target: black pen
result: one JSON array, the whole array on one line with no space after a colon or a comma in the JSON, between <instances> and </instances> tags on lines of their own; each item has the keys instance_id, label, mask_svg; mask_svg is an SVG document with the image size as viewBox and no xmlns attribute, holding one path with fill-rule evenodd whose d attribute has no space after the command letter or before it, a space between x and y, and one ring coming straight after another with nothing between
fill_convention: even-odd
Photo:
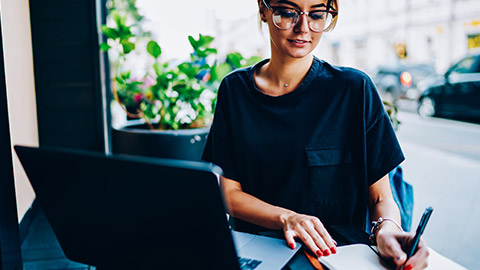
<instances>
[{"instance_id":1,"label":"black pen","mask_svg":"<svg viewBox=\"0 0 480 270\"><path fill-rule=\"evenodd\" d=\"M416 250L417 249L420 238L424 231L428 221L433 211L433 207L428 207L423 214L419 224L417 228L416 233L412 241L409 249L407 253L407 260L411 257L412 257Z\"/></svg>"}]
</instances>

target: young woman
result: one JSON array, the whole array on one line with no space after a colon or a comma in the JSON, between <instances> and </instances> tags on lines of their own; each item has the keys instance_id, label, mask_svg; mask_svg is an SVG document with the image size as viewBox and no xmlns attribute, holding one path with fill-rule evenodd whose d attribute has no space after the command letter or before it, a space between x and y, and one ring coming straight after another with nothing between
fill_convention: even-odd
<instances>
[{"instance_id":1,"label":"young woman","mask_svg":"<svg viewBox=\"0 0 480 270\"><path fill-rule=\"evenodd\" d=\"M422 240L415 255L408 260L404 251L413 235L402 232L398 225L399 211L392 197L387 173L405 160L382 103L373 84L367 75L355 69L333 66L315 57L311 53L319 42L324 32L332 29L335 25L338 6L337 0L258 0L260 17L269 27L271 47L271 58L262 61L251 67L235 71L227 76L220 85L214 119L202 158L221 166L224 172L221 183L229 211L234 220L235 229L250 232L259 232L269 230L282 230L288 245L293 248L295 244L294 238L300 239L316 256L327 256L336 252L336 243L327 231L328 225L353 224L361 228L365 226L368 208L371 221L383 220L377 228L374 235L381 255L406 269L421 269L426 268L428 249Z\"/></svg>"}]
</instances>

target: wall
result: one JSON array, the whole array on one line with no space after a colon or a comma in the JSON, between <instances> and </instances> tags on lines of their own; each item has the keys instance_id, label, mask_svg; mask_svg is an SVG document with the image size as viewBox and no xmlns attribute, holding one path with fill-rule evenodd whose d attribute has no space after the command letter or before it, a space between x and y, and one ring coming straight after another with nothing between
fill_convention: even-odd
<instances>
[{"instance_id":1,"label":"wall","mask_svg":"<svg viewBox=\"0 0 480 270\"><path fill-rule=\"evenodd\" d=\"M32 54L28 0L0 0L0 11L2 22L2 28L5 68L11 139L12 146L18 144L37 146L38 144L37 123ZM19 220L22 218L30 206L35 196L21 165L15 154L13 154L15 184L16 188L17 208Z\"/></svg>"}]
</instances>

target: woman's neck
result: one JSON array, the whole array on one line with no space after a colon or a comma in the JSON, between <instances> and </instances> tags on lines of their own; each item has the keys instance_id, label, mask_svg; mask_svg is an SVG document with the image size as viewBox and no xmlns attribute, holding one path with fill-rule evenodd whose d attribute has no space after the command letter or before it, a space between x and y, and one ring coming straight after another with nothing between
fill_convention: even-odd
<instances>
[{"instance_id":1,"label":"woman's neck","mask_svg":"<svg viewBox=\"0 0 480 270\"><path fill-rule=\"evenodd\" d=\"M274 96L279 96L295 90L306 75L311 66L314 57L311 54L300 59L290 58L282 58L272 57L269 62L264 65L257 73L257 83L266 94Z\"/></svg>"}]
</instances>

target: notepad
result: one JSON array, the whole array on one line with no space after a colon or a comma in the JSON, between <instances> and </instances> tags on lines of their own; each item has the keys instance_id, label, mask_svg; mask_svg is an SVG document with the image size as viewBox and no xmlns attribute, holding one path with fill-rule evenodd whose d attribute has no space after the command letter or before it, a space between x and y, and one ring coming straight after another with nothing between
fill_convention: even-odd
<instances>
[{"instance_id":1,"label":"notepad","mask_svg":"<svg viewBox=\"0 0 480 270\"><path fill-rule=\"evenodd\" d=\"M319 259L321 263L331 270L349 270L354 269L363 270L380 270L389 269L373 249L376 249L364 244L354 244L345 246L337 247L337 253L326 257L320 257ZM461 270L467 270L463 266L459 265L430 248L429 260L427 269L438 269Z\"/></svg>"},{"instance_id":2,"label":"notepad","mask_svg":"<svg viewBox=\"0 0 480 270\"><path fill-rule=\"evenodd\" d=\"M380 258L368 245L362 244L353 244L351 245L337 247L337 253L329 256L323 256L319 258L320 262L327 267L332 270L344 270L358 269L381 270L388 269L382 262Z\"/></svg>"}]
</instances>

